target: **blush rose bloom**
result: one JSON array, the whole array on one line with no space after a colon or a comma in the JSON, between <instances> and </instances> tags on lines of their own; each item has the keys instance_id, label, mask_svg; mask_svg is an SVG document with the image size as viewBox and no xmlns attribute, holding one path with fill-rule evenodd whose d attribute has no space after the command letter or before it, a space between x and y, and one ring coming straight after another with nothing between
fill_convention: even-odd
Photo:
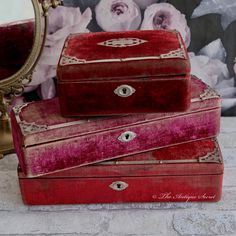
<instances>
[{"instance_id":1,"label":"blush rose bloom","mask_svg":"<svg viewBox=\"0 0 236 236\"><path fill-rule=\"evenodd\" d=\"M185 43L186 47L188 47L190 43L190 30L187 24L187 22L184 14L183 14L175 8L175 7L168 3L157 3L149 6L145 11L144 15L144 19L141 26L141 30L159 30L163 29L170 30L175 30L179 31Z\"/></svg>"},{"instance_id":2,"label":"blush rose bloom","mask_svg":"<svg viewBox=\"0 0 236 236\"><path fill-rule=\"evenodd\" d=\"M86 8L85 12L81 13L80 8L66 7L57 7L59 8L49 10L49 26L48 33L44 47L43 52L33 74L32 82L26 87L25 91L27 92L33 90L37 88L39 96L43 99L48 99L53 97L56 95L56 91L55 84L53 78L56 77L56 70L57 66L64 43L69 34L74 33L81 33L88 32L87 26L92 19L92 13L90 8Z\"/></svg>"},{"instance_id":3,"label":"blush rose bloom","mask_svg":"<svg viewBox=\"0 0 236 236\"><path fill-rule=\"evenodd\" d=\"M141 13L140 9L136 3L132 0L101 0L97 5L95 8L96 18L97 24L105 31L120 31L137 30L139 27L141 23Z\"/></svg>"}]
</instances>

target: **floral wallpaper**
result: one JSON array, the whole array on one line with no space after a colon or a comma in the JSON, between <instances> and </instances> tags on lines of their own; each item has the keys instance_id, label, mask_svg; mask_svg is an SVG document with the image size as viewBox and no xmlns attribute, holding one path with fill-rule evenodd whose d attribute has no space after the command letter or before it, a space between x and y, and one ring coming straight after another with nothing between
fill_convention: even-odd
<instances>
[{"instance_id":1,"label":"floral wallpaper","mask_svg":"<svg viewBox=\"0 0 236 236\"><path fill-rule=\"evenodd\" d=\"M27 92L31 91L36 89L38 95L42 100L56 96L55 76L56 78L56 67L64 41L70 33L105 31L143 30L148 29L158 30L167 29L177 29L181 34L188 49L189 55L191 62L191 73L197 76L209 85L217 90L222 97L222 115L236 115L236 89L235 85L236 71L236 0L230 0L146 0L64 0L64 7L60 7L55 10L50 9L50 25L45 48L42 56L36 69L32 83L27 88Z\"/></svg>"}]
</instances>

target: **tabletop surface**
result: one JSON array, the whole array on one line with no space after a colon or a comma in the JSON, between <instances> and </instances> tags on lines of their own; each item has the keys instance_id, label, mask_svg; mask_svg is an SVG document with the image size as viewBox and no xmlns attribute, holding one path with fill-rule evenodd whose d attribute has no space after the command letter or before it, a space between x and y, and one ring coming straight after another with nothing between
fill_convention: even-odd
<instances>
[{"instance_id":1,"label":"tabletop surface","mask_svg":"<svg viewBox=\"0 0 236 236\"><path fill-rule=\"evenodd\" d=\"M41 206L25 206L22 202L16 172L17 160L14 154L8 156L0 161L0 235L66 235L70 236L74 235L85 236L95 235L110 236L150 236L207 235L236 235L236 117L223 117L221 120L221 132L218 140L222 150L225 166L225 170L223 188L223 196L221 201L217 203L166 203L124 204L109 204L75 205Z\"/></svg>"}]
</instances>

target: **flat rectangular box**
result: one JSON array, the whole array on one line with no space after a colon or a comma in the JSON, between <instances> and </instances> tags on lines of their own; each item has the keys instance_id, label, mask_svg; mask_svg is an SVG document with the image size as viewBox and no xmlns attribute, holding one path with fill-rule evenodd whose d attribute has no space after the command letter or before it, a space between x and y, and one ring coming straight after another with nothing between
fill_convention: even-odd
<instances>
[{"instance_id":1,"label":"flat rectangular box","mask_svg":"<svg viewBox=\"0 0 236 236\"><path fill-rule=\"evenodd\" d=\"M98 164L81 167L44 176L37 178L27 178L19 167L18 172L19 180L22 196L24 203L32 205L59 204L106 203L150 202L178 202L201 201L212 202L219 201L221 197L223 173L224 168L221 153L217 141L213 139L207 139L160 149L145 153L130 156L112 161L102 162Z\"/></svg>"},{"instance_id":2,"label":"flat rectangular box","mask_svg":"<svg viewBox=\"0 0 236 236\"><path fill-rule=\"evenodd\" d=\"M210 137L214 137L219 133L221 109L220 106L220 99L218 94L201 81L193 77L192 80L192 100L190 109L186 112L176 113L159 113L119 116L120 117L105 117L85 119L71 118L65 118L61 116L58 101L57 99L35 102L14 107L11 116L14 144L23 172L29 177L34 177L73 167L85 165L130 155L172 145Z\"/></svg>"},{"instance_id":3,"label":"flat rectangular box","mask_svg":"<svg viewBox=\"0 0 236 236\"><path fill-rule=\"evenodd\" d=\"M71 35L66 41L58 66L57 76L60 105L63 116L96 116L141 113L184 111L190 106L190 65L187 52L180 34L176 31L167 31L163 30L157 31L149 30L147 31L111 32L88 33Z\"/></svg>"}]
</instances>

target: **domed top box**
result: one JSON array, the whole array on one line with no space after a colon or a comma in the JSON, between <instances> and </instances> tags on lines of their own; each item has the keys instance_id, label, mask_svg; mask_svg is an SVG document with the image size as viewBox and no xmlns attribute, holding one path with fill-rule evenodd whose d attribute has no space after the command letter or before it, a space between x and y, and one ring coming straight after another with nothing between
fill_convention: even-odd
<instances>
[{"instance_id":1,"label":"domed top box","mask_svg":"<svg viewBox=\"0 0 236 236\"><path fill-rule=\"evenodd\" d=\"M63 116L96 116L141 113L186 111L190 105L190 65L188 55L183 41L180 34L176 31L154 30L147 30L145 31L107 32L76 34L70 35L66 41L59 62L57 74L58 80L59 97L61 110Z\"/></svg>"}]
</instances>

